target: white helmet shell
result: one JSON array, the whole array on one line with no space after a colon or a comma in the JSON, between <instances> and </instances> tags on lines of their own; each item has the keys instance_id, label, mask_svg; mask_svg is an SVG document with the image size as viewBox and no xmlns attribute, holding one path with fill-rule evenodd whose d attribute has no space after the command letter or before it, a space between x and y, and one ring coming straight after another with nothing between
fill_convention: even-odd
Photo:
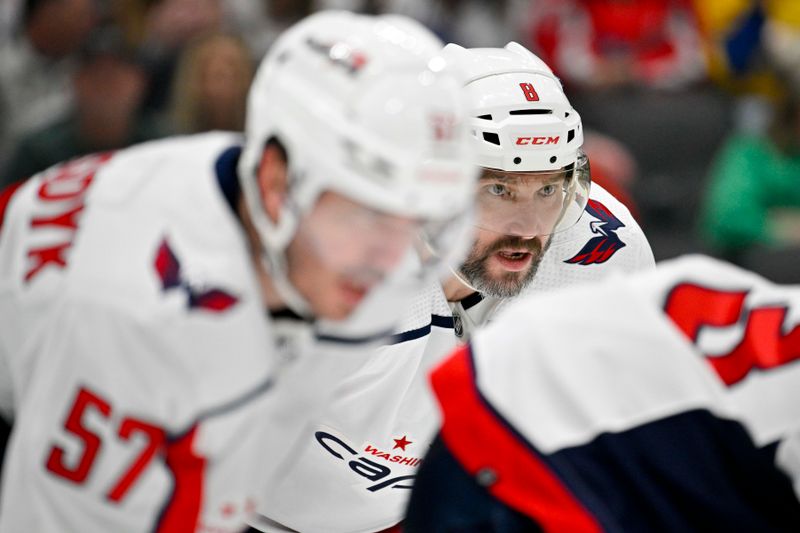
<instances>
[{"instance_id":1,"label":"white helmet shell","mask_svg":"<svg viewBox=\"0 0 800 533\"><path fill-rule=\"evenodd\" d=\"M321 191L332 190L374 209L423 220L447 220L469 209L476 177L462 90L463 76L457 76L440 55L442 43L421 25L405 17L389 15L374 17L336 11L315 13L289 29L277 40L259 68L249 94L246 124L246 143L239 165L239 176L253 221L268 254L283 251L295 232L300 217L311 208ZM288 209L283 209L279 220L274 224L264 213L255 176L265 143L275 137L287 151L289 172Z\"/></svg>"},{"instance_id":2,"label":"white helmet shell","mask_svg":"<svg viewBox=\"0 0 800 533\"><path fill-rule=\"evenodd\" d=\"M448 44L442 52L443 56L458 67L467 75L466 90L469 102L474 150L480 166L504 171L519 172L557 170L576 163L583 138L580 116L571 106L558 79L541 59L518 43L512 42L501 48L486 48L466 49L455 44Z\"/></svg>"}]
</instances>

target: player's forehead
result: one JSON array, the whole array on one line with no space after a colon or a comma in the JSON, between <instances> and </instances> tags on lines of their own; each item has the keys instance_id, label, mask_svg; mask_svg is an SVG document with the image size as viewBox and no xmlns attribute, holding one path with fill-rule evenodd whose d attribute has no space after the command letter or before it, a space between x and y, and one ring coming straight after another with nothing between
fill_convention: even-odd
<instances>
[{"instance_id":1,"label":"player's forehead","mask_svg":"<svg viewBox=\"0 0 800 533\"><path fill-rule=\"evenodd\" d=\"M513 172L483 167L481 168L480 181L487 181L514 182L518 183L523 182L549 182L559 180L563 178L565 174L564 170L526 172Z\"/></svg>"}]
</instances>

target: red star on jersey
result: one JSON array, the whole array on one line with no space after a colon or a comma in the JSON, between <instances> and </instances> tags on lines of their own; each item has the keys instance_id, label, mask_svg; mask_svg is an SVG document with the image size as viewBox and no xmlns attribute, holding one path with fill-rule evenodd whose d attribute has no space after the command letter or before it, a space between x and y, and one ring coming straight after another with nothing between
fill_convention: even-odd
<instances>
[{"instance_id":1,"label":"red star on jersey","mask_svg":"<svg viewBox=\"0 0 800 533\"><path fill-rule=\"evenodd\" d=\"M412 441L407 440L405 435L398 439L393 439L395 443L393 449L401 448L404 451L406 451L406 446L412 444Z\"/></svg>"},{"instance_id":2,"label":"red star on jersey","mask_svg":"<svg viewBox=\"0 0 800 533\"><path fill-rule=\"evenodd\" d=\"M235 506L231 503L225 503L221 508L220 510L221 514L225 517L229 517L235 514L236 510Z\"/></svg>"}]
</instances>

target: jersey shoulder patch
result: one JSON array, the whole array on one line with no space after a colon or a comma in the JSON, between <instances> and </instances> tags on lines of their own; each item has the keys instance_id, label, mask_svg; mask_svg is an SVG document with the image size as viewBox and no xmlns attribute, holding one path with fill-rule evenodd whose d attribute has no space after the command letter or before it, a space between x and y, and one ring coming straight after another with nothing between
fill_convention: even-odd
<instances>
[{"instance_id":1,"label":"jersey shoulder patch","mask_svg":"<svg viewBox=\"0 0 800 533\"><path fill-rule=\"evenodd\" d=\"M626 245L617 233L618 229L625 226L617 216L604 204L597 200L589 198L584 215L593 218L588 223L591 231L595 236L591 237L575 255L564 261L565 263L587 265L605 263L618 251Z\"/></svg>"}]
</instances>

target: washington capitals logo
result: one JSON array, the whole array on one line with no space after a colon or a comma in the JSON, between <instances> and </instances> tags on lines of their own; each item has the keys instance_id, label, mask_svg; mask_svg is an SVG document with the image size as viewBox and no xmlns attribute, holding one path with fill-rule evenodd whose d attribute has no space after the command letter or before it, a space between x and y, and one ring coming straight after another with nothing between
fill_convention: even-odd
<instances>
[{"instance_id":1,"label":"washington capitals logo","mask_svg":"<svg viewBox=\"0 0 800 533\"><path fill-rule=\"evenodd\" d=\"M626 245L616 233L618 229L625 226L606 206L595 200L589 199L586 210L590 215L598 219L590 222L591 231L599 236L590 239L574 257L564 261L565 263L586 265L603 263L609 260L615 253Z\"/></svg>"},{"instance_id":2,"label":"washington capitals logo","mask_svg":"<svg viewBox=\"0 0 800 533\"><path fill-rule=\"evenodd\" d=\"M223 312L230 308L238 302L238 298L220 289L213 288L200 290L192 286L189 282L181 278L181 269L180 264L165 237L159 247L153 264L162 282L162 290L181 289L187 293L189 309L202 309L214 312Z\"/></svg>"},{"instance_id":3,"label":"washington capitals logo","mask_svg":"<svg viewBox=\"0 0 800 533\"><path fill-rule=\"evenodd\" d=\"M312 36L306 39L306 43L310 48L316 52L325 55L335 65L341 66L351 75L357 74L368 62L367 56L363 53L342 42L332 43L315 40Z\"/></svg>"}]
</instances>

